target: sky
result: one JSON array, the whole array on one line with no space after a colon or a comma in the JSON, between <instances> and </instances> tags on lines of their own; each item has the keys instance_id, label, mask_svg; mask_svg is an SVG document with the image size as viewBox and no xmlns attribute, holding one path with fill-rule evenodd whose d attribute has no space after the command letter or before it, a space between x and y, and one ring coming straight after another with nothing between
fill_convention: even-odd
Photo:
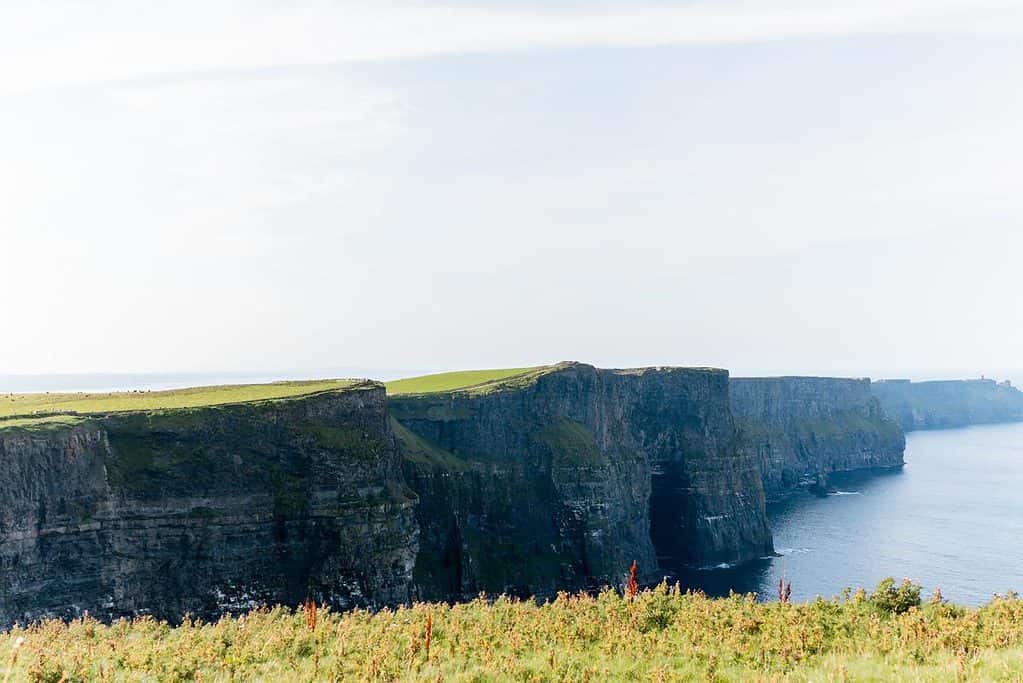
<instances>
[{"instance_id":1,"label":"sky","mask_svg":"<svg viewBox=\"0 0 1023 683\"><path fill-rule=\"evenodd\" d=\"M927 377L995 374L1023 367L1023 87L1023 0L887 0L788 2L538 2L310 2L183 0L157 7L119 0L69 0L5 6L0 31L0 374L161 372L314 374L338 367L377 374L528 365L571 359L607 366L712 365L741 374L824 374Z\"/></svg>"}]
</instances>

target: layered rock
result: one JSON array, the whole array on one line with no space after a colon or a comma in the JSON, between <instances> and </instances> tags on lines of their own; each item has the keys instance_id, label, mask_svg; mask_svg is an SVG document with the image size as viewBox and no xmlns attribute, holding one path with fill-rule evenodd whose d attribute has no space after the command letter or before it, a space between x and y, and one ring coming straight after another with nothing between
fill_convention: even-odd
<instances>
[{"instance_id":1,"label":"layered rock","mask_svg":"<svg viewBox=\"0 0 1023 683\"><path fill-rule=\"evenodd\" d=\"M86 612L105 618L141 614L176 619L188 612L206 617L272 603L297 604L308 596L339 607L390 604L409 600L418 532L413 512L415 497L405 484L386 413L384 387L367 382L357 387L293 399L195 409L97 416L66 423L43 423L0 429L0 626L46 616L72 617Z\"/></svg>"},{"instance_id":2,"label":"layered rock","mask_svg":"<svg viewBox=\"0 0 1023 683\"><path fill-rule=\"evenodd\" d=\"M772 550L756 463L740 454L727 400L727 372L715 370L685 369L599 370L587 365L566 363L480 389L391 398L391 408L405 453L405 475L420 498L421 549L414 572L418 594L428 599L458 599L486 593L540 594L620 582L634 559L648 578L670 566L743 561Z\"/></svg>"},{"instance_id":3,"label":"layered rock","mask_svg":"<svg viewBox=\"0 0 1023 683\"><path fill-rule=\"evenodd\" d=\"M885 380L872 383L871 388L887 412L901 423L904 430L928 429L958 427L979 424L1018 421L1023 420L1023 393L1008 382L999 383L989 379L959 380L912 382L908 380Z\"/></svg>"},{"instance_id":4,"label":"layered rock","mask_svg":"<svg viewBox=\"0 0 1023 683\"><path fill-rule=\"evenodd\" d=\"M779 377L775 378L732 378L730 385L732 410L741 435L743 451L759 460L765 492L768 498L776 498L802 484L819 482L832 472L877 467L897 467L903 464L905 438L899 424L887 415L871 392L870 380L809 377Z\"/></svg>"}]
</instances>

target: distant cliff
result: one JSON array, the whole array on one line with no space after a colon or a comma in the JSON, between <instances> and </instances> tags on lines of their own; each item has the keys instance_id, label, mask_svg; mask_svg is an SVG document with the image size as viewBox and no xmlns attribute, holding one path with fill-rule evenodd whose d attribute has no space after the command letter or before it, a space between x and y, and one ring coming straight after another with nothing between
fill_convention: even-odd
<instances>
[{"instance_id":1,"label":"distant cliff","mask_svg":"<svg viewBox=\"0 0 1023 683\"><path fill-rule=\"evenodd\" d=\"M912 382L905 380L886 380L873 382L871 388L887 412L901 423L905 430L910 430L959 427L976 424L1018 421L1023 420L1023 393L1007 382L999 383L989 379L961 380Z\"/></svg>"},{"instance_id":2,"label":"distant cliff","mask_svg":"<svg viewBox=\"0 0 1023 683\"><path fill-rule=\"evenodd\" d=\"M634 559L648 579L656 576L657 568L744 561L772 551L756 462L740 454L727 399L727 372L715 370L668 368L633 370L600 370L584 364L565 363L482 389L393 397L390 404L404 452L406 478L419 496L420 551L415 568L415 583L422 598L469 598L481 591L527 595L620 582Z\"/></svg>"},{"instance_id":3,"label":"distant cliff","mask_svg":"<svg viewBox=\"0 0 1023 683\"><path fill-rule=\"evenodd\" d=\"M770 498L775 498L803 483L810 483L831 472L871 467L890 467L902 465L905 440L899 424L885 414L876 398L872 395L869 380L808 377L780 377L776 378L733 378L730 383L731 405L741 437L743 451L756 457L760 465L765 493Z\"/></svg>"},{"instance_id":4,"label":"distant cliff","mask_svg":"<svg viewBox=\"0 0 1023 683\"><path fill-rule=\"evenodd\" d=\"M45 616L75 617L86 611L101 618L146 614L175 619L186 613L210 617L267 603L297 604L308 596L338 607L400 603L409 599L419 534L413 512L415 497L405 484L387 416L384 389L377 383L365 383L352 388L292 399L202 408L113 414L71 419L71 424L41 421L0 430L0 626Z\"/></svg>"}]
</instances>

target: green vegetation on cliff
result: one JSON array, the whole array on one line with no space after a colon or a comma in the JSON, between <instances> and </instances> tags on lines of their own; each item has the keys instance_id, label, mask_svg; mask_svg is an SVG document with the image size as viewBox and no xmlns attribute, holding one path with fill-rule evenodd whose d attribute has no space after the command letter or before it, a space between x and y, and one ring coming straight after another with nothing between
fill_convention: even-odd
<instances>
[{"instance_id":1,"label":"green vegetation on cliff","mask_svg":"<svg viewBox=\"0 0 1023 683\"><path fill-rule=\"evenodd\" d=\"M606 463L606 459L597 446L593 433L583 424L564 418L560 418L539 433L539 440L551 448L558 464L563 465L591 465L598 466Z\"/></svg>"},{"instance_id":2,"label":"green vegetation on cliff","mask_svg":"<svg viewBox=\"0 0 1023 683\"><path fill-rule=\"evenodd\" d=\"M998 597L984 607L970 610L934 600L921 605L915 586L883 583L876 592L801 604L757 603L751 595L712 600L662 585L630 599L609 590L595 597L563 595L543 605L504 598L455 605L423 604L392 610L335 613L311 607L296 611L276 607L210 623L187 621L177 628L146 618L105 626L89 618L70 622L49 621L0 635L1 669L12 680L55 681L115 680L120 681L362 680L367 681L591 681L620 680L675 681L908 681L1019 680L1023 673L1023 602L1014 596Z\"/></svg>"},{"instance_id":3,"label":"green vegetation on cliff","mask_svg":"<svg viewBox=\"0 0 1023 683\"><path fill-rule=\"evenodd\" d=\"M385 383L389 395L447 392L461 390L486 391L491 389L515 386L518 381L528 382L543 373L549 366L463 371L450 372L396 380Z\"/></svg>"},{"instance_id":4,"label":"green vegetation on cliff","mask_svg":"<svg viewBox=\"0 0 1023 683\"><path fill-rule=\"evenodd\" d=\"M211 386L161 391L143 391L100 393L48 393L0 394L0 427L24 425L30 420L42 416L61 414L97 414L121 412L183 409L292 398L328 391L353 388L360 380L329 379L325 380L293 381L260 384Z\"/></svg>"},{"instance_id":5,"label":"green vegetation on cliff","mask_svg":"<svg viewBox=\"0 0 1023 683\"><path fill-rule=\"evenodd\" d=\"M397 420L392 417L390 421L391 428L401 447L401 452L404 459L418 465L425 465L457 470L468 468L467 462L406 428Z\"/></svg>"},{"instance_id":6,"label":"green vegetation on cliff","mask_svg":"<svg viewBox=\"0 0 1023 683\"><path fill-rule=\"evenodd\" d=\"M753 443L774 439L787 442L794 441L810 443L826 441L837 443L856 440L865 434L874 435L885 442L896 442L902 438L902 432L898 423L893 420L872 419L854 410L843 410L824 418L795 417L785 424L746 417L736 417L735 422L744 439Z\"/></svg>"},{"instance_id":7,"label":"green vegetation on cliff","mask_svg":"<svg viewBox=\"0 0 1023 683\"><path fill-rule=\"evenodd\" d=\"M39 417L30 417L0 418L0 430L12 430L19 429L27 431L54 430L62 429L83 422L85 418L73 415L63 415L59 414Z\"/></svg>"}]
</instances>

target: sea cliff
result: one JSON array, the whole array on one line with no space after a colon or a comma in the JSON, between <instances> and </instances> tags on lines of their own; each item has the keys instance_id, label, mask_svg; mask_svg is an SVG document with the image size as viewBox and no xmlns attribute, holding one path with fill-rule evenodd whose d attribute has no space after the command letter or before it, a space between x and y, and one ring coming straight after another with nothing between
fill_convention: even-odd
<instances>
[{"instance_id":1,"label":"sea cliff","mask_svg":"<svg viewBox=\"0 0 1023 683\"><path fill-rule=\"evenodd\" d=\"M414 569L418 594L429 599L458 599L486 593L549 594L559 590L621 583L631 562L636 560L645 579L674 566L740 562L772 551L757 463L740 452L728 404L727 371L705 369L655 368L632 370L602 370L579 363L564 363L486 388L392 397L391 408L405 455L405 476L420 498L421 550Z\"/></svg>"},{"instance_id":2,"label":"sea cliff","mask_svg":"<svg viewBox=\"0 0 1023 683\"><path fill-rule=\"evenodd\" d=\"M872 394L869 380L814 377L778 377L774 378L732 378L731 383L731 406L740 432L743 451L759 461L767 498L776 498L803 484L822 484L830 472L876 467L897 467L903 464L905 439L899 424L888 416Z\"/></svg>"},{"instance_id":3,"label":"sea cliff","mask_svg":"<svg viewBox=\"0 0 1023 683\"><path fill-rule=\"evenodd\" d=\"M512 372L473 386L386 397L383 385L367 381L299 396L195 407L112 411L0 422L0 626L47 616L70 618L87 612L103 619L144 614L175 620L188 613L208 618L273 603L297 604L308 597L338 608L395 605L414 599L461 600L485 593L528 596L622 584L634 560L644 582L684 568L742 563L774 551L764 503L804 482L820 482L830 471L901 465L904 440L899 424L885 415L867 380L812 378L731 379L723 369L664 367L612 371L574 362Z\"/></svg>"},{"instance_id":4,"label":"sea cliff","mask_svg":"<svg viewBox=\"0 0 1023 683\"><path fill-rule=\"evenodd\" d=\"M47 616L72 618L86 612L105 619L146 613L174 620L187 613L207 617L250 609L262 603L297 604L308 596L340 608L401 603L409 599L418 540L413 492L405 485L387 417L384 386L369 382L346 389L292 399L190 409L123 413L5 426L0 436L0 626Z\"/></svg>"},{"instance_id":5,"label":"sea cliff","mask_svg":"<svg viewBox=\"0 0 1023 683\"><path fill-rule=\"evenodd\" d=\"M999 383L989 379L912 382L908 380L885 380L872 382L871 388L887 412L901 423L906 431L928 429L959 427L978 424L1019 421L1023 420L1023 393L1008 382Z\"/></svg>"}]
</instances>

